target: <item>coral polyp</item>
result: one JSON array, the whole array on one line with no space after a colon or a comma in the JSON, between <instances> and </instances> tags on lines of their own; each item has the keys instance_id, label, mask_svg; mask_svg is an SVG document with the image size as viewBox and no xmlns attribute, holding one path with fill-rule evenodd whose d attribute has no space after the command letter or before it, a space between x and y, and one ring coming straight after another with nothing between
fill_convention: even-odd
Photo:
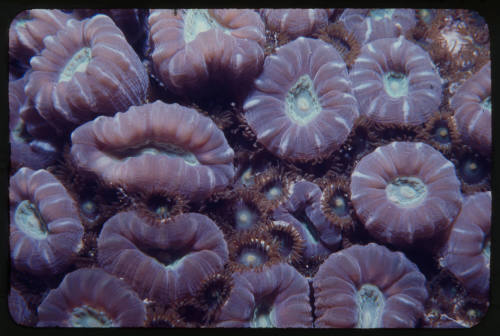
<instances>
[{"instance_id":1,"label":"coral polyp","mask_svg":"<svg viewBox=\"0 0 500 336\"><path fill-rule=\"evenodd\" d=\"M305 257L309 257L321 255L328 255L337 248L341 240L341 230L328 221L321 208L321 190L316 184L305 181L298 181L292 187L291 194L288 200L280 205L273 213L273 219L288 222L298 231L305 245L303 253Z\"/></svg>"},{"instance_id":2,"label":"coral polyp","mask_svg":"<svg viewBox=\"0 0 500 336\"><path fill-rule=\"evenodd\" d=\"M486 155L491 154L491 116L492 112L491 97L491 63L488 63L469 79L460 87L452 98L450 104L455 111L454 116L463 141L475 149Z\"/></svg>"},{"instance_id":3,"label":"coral polyp","mask_svg":"<svg viewBox=\"0 0 500 336\"><path fill-rule=\"evenodd\" d=\"M38 119L39 123L34 123L28 124L21 116L22 109L26 99L24 88L27 79L26 76L19 79L9 81L9 139L11 147L11 164L15 167L28 167L34 169L39 169L47 167L55 162L60 154L55 139L36 139L37 131L43 132L51 129L43 119Z\"/></svg>"},{"instance_id":4,"label":"coral polyp","mask_svg":"<svg viewBox=\"0 0 500 336\"><path fill-rule=\"evenodd\" d=\"M264 269L257 273L249 271L233 274L234 284L228 299L222 307L216 318L217 327L250 327L257 328L274 327L285 328L289 327L302 328L312 326L311 308L309 304L309 287L306 279L295 270L292 266L280 263Z\"/></svg>"},{"instance_id":5,"label":"coral polyp","mask_svg":"<svg viewBox=\"0 0 500 336\"><path fill-rule=\"evenodd\" d=\"M419 137L420 138L437 149L445 155L449 155L453 149L457 147L460 142L457 126L455 120L451 114L446 112L444 113L436 113L429 121L424 129L420 132Z\"/></svg>"},{"instance_id":6,"label":"coral polyp","mask_svg":"<svg viewBox=\"0 0 500 336\"><path fill-rule=\"evenodd\" d=\"M255 82L255 91L250 94L244 103L245 118L257 137L257 141L261 143L270 151L281 158L296 161L307 161L326 156L339 147L346 139L358 114L357 105L353 96L345 62L334 48L319 40L301 37L279 48L276 53L266 59L263 72Z\"/></svg>"},{"instance_id":7,"label":"coral polyp","mask_svg":"<svg viewBox=\"0 0 500 336\"><path fill-rule=\"evenodd\" d=\"M455 172L454 165L430 146L422 143L394 142L390 144L379 147L360 161L351 176L351 199L358 216L363 222L367 230L378 239L384 242L399 245L413 244L417 241L424 239L436 238L445 233L459 212L462 201L460 190L460 184Z\"/></svg>"},{"instance_id":8,"label":"coral polyp","mask_svg":"<svg viewBox=\"0 0 500 336\"><path fill-rule=\"evenodd\" d=\"M90 269L82 268L66 275L58 288L51 290L38 309L39 319L38 326L47 327L51 326L68 327L137 327L144 326L146 314L146 310L144 304L135 292L121 280L98 268Z\"/></svg>"},{"instance_id":9,"label":"coral polyp","mask_svg":"<svg viewBox=\"0 0 500 336\"><path fill-rule=\"evenodd\" d=\"M267 225L261 228L263 232L267 232L278 245L278 252L283 260L289 262L298 262L302 256L305 242L300 233L295 227L287 222L278 220L279 221L273 221Z\"/></svg>"},{"instance_id":10,"label":"coral polyp","mask_svg":"<svg viewBox=\"0 0 500 336\"><path fill-rule=\"evenodd\" d=\"M397 37L403 35L411 29L415 27L416 23L415 13L413 9L407 9L382 8L378 9L348 9L343 12L340 18L349 32L353 33L358 42L362 45L375 40L383 38Z\"/></svg>"},{"instance_id":11,"label":"coral polyp","mask_svg":"<svg viewBox=\"0 0 500 336\"><path fill-rule=\"evenodd\" d=\"M332 254L321 266L313 281L316 304L316 319L315 326L323 328L328 327L344 328L348 327L361 328L402 328L414 327L423 314L424 303L428 295L425 285L426 280L415 264L410 261L400 252L393 252L383 246L372 243L365 246L356 245Z\"/></svg>"},{"instance_id":12,"label":"coral polyp","mask_svg":"<svg viewBox=\"0 0 500 336\"><path fill-rule=\"evenodd\" d=\"M28 100L28 105L36 109L41 116L58 130L69 131L76 126L103 114L111 114L145 102L147 88L149 84L146 71L139 58L132 48L126 41L123 34L110 18L104 15L96 15L89 19L79 21L72 19L68 20L65 26L54 35L48 36L43 40L45 47L40 54L32 58L30 62L33 71L29 78L25 90Z\"/></svg>"},{"instance_id":13,"label":"coral polyp","mask_svg":"<svg viewBox=\"0 0 500 336\"><path fill-rule=\"evenodd\" d=\"M465 149L460 153L456 159L457 174L461 182L461 189L464 194L472 194L479 191L487 191L490 183L491 176L491 161L482 155L470 149Z\"/></svg>"},{"instance_id":14,"label":"coral polyp","mask_svg":"<svg viewBox=\"0 0 500 336\"><path fill-rule=\"evenodd\" d=\"M353 211L350 196L350 191L348 181L338 178L331 182L327 182L321 198L321 205L322 211L330 222L342 230L352 229L353 223L352 213Z\"/></svg>"},{"instance_id":15,"label":"coral polyp","mask_svg":"<svg viewBox=\"0 0 500 336\"><path fill-rule=\"evenodd\" d=\"M325 9L262 9L261 14L270 30L286 34L292 38L299 36L306 36L326 26L328 22L328 11Z\"/></svg>"},{"instance_id":16,"label":"coral polyp","mask_svg":"<svg viewBox=\"0 0 500 336\"><path fill-rule=\"evenodd\" d=\"M491 242L490 234L491 220L491 192L481 192L466 197L460 213L453 225L448 241L441 252L440 265L444 268L450 271L463 283L467 290L486 296L489 290Z\"/></svg>"},{"instance_id":17,"label":"coral polyp","mask_svg":"<svg viewBox=\"0 0 500 336\"><path fill-rule=\"evenodd\" d=\"M134 207L141 217L148 221L152 225L163 225L176 216L186 211L187 209L186 200L181 196L165 192L139 192L132 196Z\"/></svg>"},{"instance_id":18,"label":"coral polyp","mask_svg":"<svg viewBox=\"0 0 500 336\"><path fill-rule=\"evenodd\" d=\"M17 324L25 326L29 326L33 324L33 313L29 309L27 304L25 300L18 290L11 288L8 297L8 307L12 318Z\"/></svg>"},{"instance_id":19,"label":"coral polyp","mask_svg":"<svg viewBox=\"0 0 500 336\"><path fill-rule=\"evenodd\" d=\"M77 128L71 135L71 154L76 165L82 169L94 172L112 186L120 186L131 191L143 191L148 189L176 191L183 196L197 198L206 198L215 191L221 190L230 182L234 175L234 169L232 163L234 152L228 145L224 135L210 119L199 114L195 110L186 108L177 104L168 104L158 101L154 103L132 107L125 113L120 112L113 117L100 117ZM179 123L184 126L178 128ZM147 165L151 169L144 169Z\"/></svg>"},{"instance_id":20,"label":"coral polyp","mask_svg":"<svg viewBox=\"0 0 500 336\"><path fill-rule=\"evenodd\" d=\"M360 104L360 112L377 122L407 124L414 125L426 122L434 111L440 106L442 93L441 80L430 57L424 49L402 37L378 39L364 46L357 58L350 73L354 92Z\"/></svg>"},{"instance_id":21,"label":"coral polyp","mask_svg":"<svg viewBox=\"0 0 500 336\"><path fill-rule=\"evenodd\" d=\"M21 12L13 20L9 30L9 55L11 59L18 71L23 72L29 69L29 64L31 57L36 55L44 49L44 39L45 37L54 35L65 26L66 22L71 18L71 16L59 10L50 10L34 9Z\"/></svg>"},{"instance_id":22,"label":"coral polyp","mask_svg":"<svg viewBox=\"0 0 500 336\"><path fill-rule=\"evenodd\" d=\"M9 196L11 208L10 213L10 239L11 259L15 268L25 272L31 273L41 276L48 276L56 274L68 269L83 246L82 242L83 228L79 219L75 203L64 187L52 174L45 170L34 171L28 168L22 168L11 178Z\"/></svg>"},{"instance_id":23,"label":"coral polyp","mask_svg":"<svg viewBox=\"0 0 500 336\"><path fill-rule=\"evenodd\" d=\"M268 211L266 207L263 203L264 201L262 195L251 189L239 189L232 194L229 199L222 200L220 205L214 210L217 222L221 225L223 229L229 233L235 233L253 230L257 230L261 226L265 225L268 220Z\"/></svg>"},{"instance_id":24,"label":"coral polyp","mask_svg":"<svg viewBox=\"0 0 500 336\"><path fill-rule=\"evenodd\" d=\"M229 241L229 257L231 261L229 267L234 270L240 270L255 269L259 270L276 262L279 260L279 255L278 246L275 241L271 240L268 236L261 232L244 232L234 235Z\"/></svg>"},{"instance_id":25,"label":"coral polyp","mask_svg":"<svg viewBox=\"0 0 500 336\"><path fill-rule=\"evenodd\" d=\"M163 225L157 226L151 226L134 212L121 212L111 218L105 223L98 239L99 258L99 265L110 272L125 279L142 297L169 304L190 294L195 294L201 282L216 272L221 271L228 257L227 245L220 230L208 217L195 213L180 214ZM138 267L130 268L131 263Z\"/></svg>"},{"instance_id":26,"label":"coral polyp","mask_svg":"<svg viewBox=\"0 0 500 336\"><path fill-rule=\"evenodd\" d=\"M488 18L468 9L357 8L262 8L258 9L170 8L32 9L14 14L9 28L8 73L10 165L9 208L10 289L8 306L14 322L27 327L282 328L439 328L472 327L482 320L490 306L492 232L492 113L495 108Z\"/></svg>"},{"instance_id":27,"label":"coral polyp","mask_svg":"<svg viewBox=\"0 0 500 336\"><path fill-rule=\"evenodd\" d=\"M233 87L239 87L253 79L261 69L264 56L264 52L262 46L264 42L264 25L258 14L250 10L229 9L225 10L199 9L176 10L151 10L148 20L150 31L150 40L153 48L151 54L156 74L166 86L170 90L178 94L198 98L201 91L209 92L213 95L219 93L221 88L228 94L237 94ZM217 91L212 87L216 83Z\"/></svg>"}]
</instances>

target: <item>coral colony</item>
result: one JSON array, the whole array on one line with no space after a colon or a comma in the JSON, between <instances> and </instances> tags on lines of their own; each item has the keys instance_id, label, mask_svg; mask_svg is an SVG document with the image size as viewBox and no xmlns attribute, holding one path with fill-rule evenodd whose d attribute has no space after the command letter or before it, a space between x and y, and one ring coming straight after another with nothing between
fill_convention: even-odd
<instances>
[{"instance_id":1,"label":"coral colony","mask_svg":"<svg viewBox=\"0 0 500 336\"><path fill-rule=\"evenodd\" d=\"M360 9L35 10L26 10L14 18L9 29L9 102L11 158L10 189L10 275L9 310L16 323L28 326L105 327L454 328L475 326L489 307L491 199L491 73L490 46L487 23L477 13L465 10Z\"/></svg>"}]
</instances>

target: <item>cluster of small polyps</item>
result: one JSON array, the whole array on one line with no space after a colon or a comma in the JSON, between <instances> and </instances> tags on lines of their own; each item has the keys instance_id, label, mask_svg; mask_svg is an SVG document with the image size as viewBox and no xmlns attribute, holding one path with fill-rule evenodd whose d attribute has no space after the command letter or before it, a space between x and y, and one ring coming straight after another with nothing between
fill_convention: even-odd
<instances>
[{"instance_id":1,"label":"cluster of small polyps","mask_svg":"<svg viewBox=\"0 0 500 336\"><path fill-rule=\"evenodd\" d=\"M479 32L488 28L474 14L463 11L394 9L132 10L29 10L14 18L9 31L9 121L11 149L10 216L11 288L8 307L16 323L32 326L108 327L344 327L353 328L428 327L473 325L488 306L490 252L491 200L488 165L491 148L491 65L487 42ZM464 63L446 63L459 47L472 59ZM453 48L439 39L451 36L463 38ZM463 76L451 75L448 70L461 71Z\"/></svg>"}]
</instances>

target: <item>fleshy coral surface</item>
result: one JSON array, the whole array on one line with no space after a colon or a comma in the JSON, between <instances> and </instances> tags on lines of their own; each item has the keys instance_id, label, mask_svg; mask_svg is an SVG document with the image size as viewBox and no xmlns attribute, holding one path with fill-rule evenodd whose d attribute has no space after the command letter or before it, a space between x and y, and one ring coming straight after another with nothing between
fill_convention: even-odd
<instances>
[{"instance_id":1,"label":"fleshy coral surface","mask_svg":"<svg viewBox=\"0 0 500 336\"><path fill-rule=\"evenodd\" d=\"M28 326L161 327L355 327L405 327L409 328L470 327L480 322L489 306L491 199L491 63L488 24L478 13L466 10L426 9L157 9L27 10L14 17L9 30L9 137L11 145L10 188L10 280L9 309L15 323Z\"/></svg>"}]
</instances>

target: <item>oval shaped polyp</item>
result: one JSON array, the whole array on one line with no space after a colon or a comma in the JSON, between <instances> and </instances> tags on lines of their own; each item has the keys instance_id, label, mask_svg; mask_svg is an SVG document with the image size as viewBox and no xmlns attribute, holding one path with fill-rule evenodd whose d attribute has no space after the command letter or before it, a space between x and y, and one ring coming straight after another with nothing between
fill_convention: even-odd
<instances>
[{"instance_id":1,"label":"oval shaped polyp","mask_svg":"<svg viewBox=\"0 0 500 336\"><path fill-rule=\"evenodd\" d=\"M61 183L50 173L43 169L35 171L28 168L21 168L10 180L9 196L10 202L10 243L11 259L15 268L28 273L44 276L54 275L63 271L72 263L77 253L82 247L83 228L77 210L75 203Z\"/></svg>"},{"instance_id":2,"label":"oval shaped polyp","mask_svg":"<svg viewBox=\"0 0 500 336\"><path fill-rule=\"evenodd\" d=\"M437 237L446 231L460 210L462 199L460 188L460 183L456 175L454 165L439 152L427 144L416 142L394 142L388 145L379 147L374 151L362 158L355 168L351 176L351 199L357 214L368 231L378 239L384 242L401 246L414 244L415 240L428 239Z\"/></svg>"},{"instance_id":3,"label":"oval shaped polyp","mask_svg":"<svg viewBox=\"0 0 500 336\"><path fill-rule=\"evenodd\" d=\"M297 161L307 161L326 157L344 143L358 115L358 106L352 92L346 66L340 54L330 45L320 40L301 37L277 49L276 54L267 57L262 74L254 81L255 89L248 97L243 106L246 121L257 136L257 140L271 152L281 158Z\"/></svg>"},{"instance_id":4,"label":"oval shaped polyp","mask_svg":"<svg viewBox=\"0 0 500 336\"><path fill-rule=\"evenodd\" d=\"M234 175L233 160L234 152L229 146L222 131L207 117L203 116L196 111L177 104L168 104L158 101L154 103L131 107L126 113L118 113L113 117L100 117L77 128L72 134L71 154L76 165L85 170L92 171L112 186L121 186L127 190L142 191L160 190L174 193L193 199L199 199L207 197L214 192L221 190L232 181Z\"/></svg>"},{"instance_id":5,"label":"oval shaped polyp","mask_svg":"<svg viewBox=\"0 0 500 336\"><path fill-rule=\"evenodd\" d=\"M313 280L316 313L315 327L324 328L410 328L415 326L419 318L423 316L425 302L428 296L425 277L419 270L416 265L406 258L402 252L393 252L385 247L374 243L363 246L355 245L330 255L320 267Z\"/></svg>"},{"instance_id":6,"label":"oval shaped polyp","mask_svg":"<svg viewBox=\"0 0 500 336\"><path fill-rule=\"evenodd\" d=\"M204 280L222 270L228 258L228 249L222 233L214 222L204 215L193 213L180 214L162 225L152 226L148 224L134 212L121 212L112 217L105 223L98 239L99 265L117 276L121 277L135 289L141 297L169 304L188 295L195 295Z\"/></svg>"}]
</instances>

